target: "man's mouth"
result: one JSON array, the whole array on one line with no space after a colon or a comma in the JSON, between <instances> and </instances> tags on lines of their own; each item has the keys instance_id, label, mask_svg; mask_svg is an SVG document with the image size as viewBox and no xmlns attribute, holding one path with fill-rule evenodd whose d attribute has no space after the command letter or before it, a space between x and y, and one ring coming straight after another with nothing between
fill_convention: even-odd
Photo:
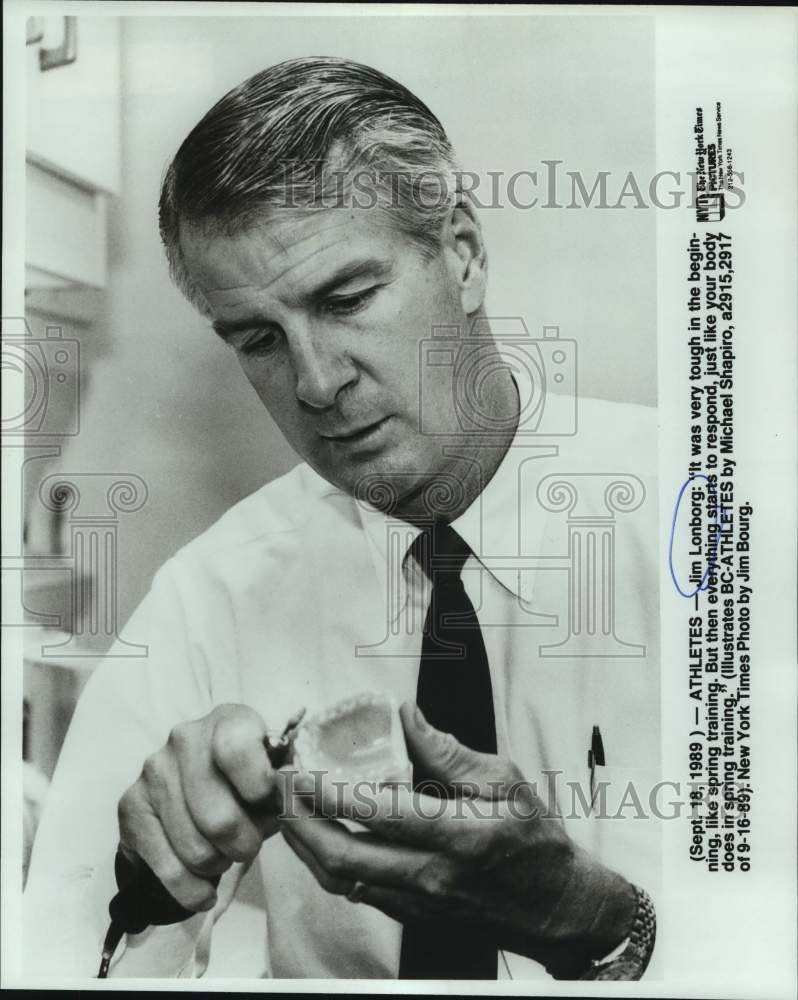
<instances>
[{"instance_id":1,"label":"man's mouth","mask_svg":"<svg viewBox=\"0 0 798 1000\"><path fill-rule=\"evenodd\" d=\"M330 433L326 433L319 435L324 439L332 442L350 445L366 442L376 435L383 426L391 417L386 417L366 425L350 428L343 429L334 434Z\"/></svg>"}]
</instances>

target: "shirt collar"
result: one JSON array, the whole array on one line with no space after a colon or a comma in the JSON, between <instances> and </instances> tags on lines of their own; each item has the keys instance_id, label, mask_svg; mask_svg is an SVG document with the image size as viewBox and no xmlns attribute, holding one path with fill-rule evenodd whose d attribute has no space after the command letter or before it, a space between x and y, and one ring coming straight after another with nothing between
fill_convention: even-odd
<instances>
[{"instance_id":1,"label":"shirt collar","mask_svg":"<svg viewBox=\"0 0 798 1000\"><path fill-rule=\"evenodd\" d=\"M408 550L417 536L421 533L419 528L399 519L388 516L363 500L357 499L356 504L368 543L379 585L383 590L389 621L395 622L407 604L409 587L413 584L413 561L408 555Z\"/></svg>"},{"instance_id":2,"label":"shirt collar","mask_svg":"<svg viewBox=\"0 0 798 1000\"><path fill-rule=\"evenodd\" d=\"M523 425L519 425L512 442L493 476L470 506L451 525L470 547L474 555L499 584L516 597L523 599L528 589L527 572L520 567L519 560L539 552L545 512L534 500L535 486L544 473L543 467L558 453L555 447L543 447L534 437L530 438Z\"/></svg>"},{"instance_id":3,"label":"shirt collar","mask_svg":"<svg viewBox=\"0 0 798 1000\"><path fill-rule=\"evenodd\" d=\"M523 601L528 593L529 571L519 566L519 559L539 553L545 513L538 503L531 503L536 485L557 453L556 445L545 446L521 424L493 476L470 506L451 525L468 544L477 560L510 593ZM387 591L389 620L395 621L406 605L410 586L417 585L422 574L408 554L408 550L420 531L417 527L386 515L364 501L356 502L380 583Z\"/></svg>"}]
</instances>

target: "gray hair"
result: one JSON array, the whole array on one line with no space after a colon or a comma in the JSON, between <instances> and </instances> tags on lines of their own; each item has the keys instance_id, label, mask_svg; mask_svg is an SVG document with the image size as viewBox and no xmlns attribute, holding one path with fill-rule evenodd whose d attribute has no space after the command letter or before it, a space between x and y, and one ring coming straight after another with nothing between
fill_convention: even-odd
<instances>
[{"instance_id":1,"label":"gray hair","mask_svg":"<svg viewBox=\"0 0 798 1000\"><path fill-rule=\"evenodd\" d=\"M393 222L429 257L440 250L442 226L459 194L459 173L454 153L442 125L426 105L402 85L373 68L338 58L314 57L286 61L255 74L221 98L188 134L164 175L159 204L160 231L173 279L192 303L205 314L208 310L185 265L180 244L180 226L182 221L233 235L277 207L315 208L341 205L392 210Z\"/></svg>"}]
</instances>

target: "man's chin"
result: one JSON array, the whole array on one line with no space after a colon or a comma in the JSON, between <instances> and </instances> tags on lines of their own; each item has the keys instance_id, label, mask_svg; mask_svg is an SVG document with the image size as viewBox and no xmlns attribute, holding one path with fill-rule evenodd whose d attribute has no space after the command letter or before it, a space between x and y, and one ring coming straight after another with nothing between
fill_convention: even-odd
<instances>
[{"instance_id":1,"label":"man's chin","mask_svg":"<svg viewBox=\"0 0 798 1000\"><path fill-rule=\"evenodd\" d=\"M395 502L412 493L421 490L431 475L404 467L401 463L388 461L384 458L377 458L366 461L342 464L334 469L320 470L321 475L340 489L357 498L371 503L381 508L392 496ZM385 498L379 505L373 501L378 498Z\"/></svg>"},{"instance_id":2,"label":"man's chin","mask_svg":"<svg viewBox=\"0 0 798 1000\"><path fill-rule=\"evenodd\" d=\"M381 455L365 461L342 463L333 469L316 469L325 479L357 500L388 514L402 516L406 513L435 516L457 505L462 486L453 476L434 467L422 468L418 460L399 460L399 456Z\"/></svg>"}]
</instances>

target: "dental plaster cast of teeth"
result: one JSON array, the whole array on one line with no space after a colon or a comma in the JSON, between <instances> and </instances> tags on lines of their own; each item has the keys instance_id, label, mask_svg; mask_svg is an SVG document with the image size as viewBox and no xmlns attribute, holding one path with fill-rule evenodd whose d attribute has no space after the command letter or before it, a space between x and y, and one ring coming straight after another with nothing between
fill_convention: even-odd
<instances>
[{"instance_id":1,"label":"dental plaster cast of teeth","mask_svg":"<svg viewBox=\"0 0 798 1000\"><path fill-rule=\"evenodd\" d=\"M321 771L333 778L350 782L363 781L390 783L409 781L412 774L412 766L408 758L402 726L397 704L390 696L375 692L365 692L341 702L305 721L299 728L294 746L297 762L308 772Z\"/></svg>"}]
</instances>

